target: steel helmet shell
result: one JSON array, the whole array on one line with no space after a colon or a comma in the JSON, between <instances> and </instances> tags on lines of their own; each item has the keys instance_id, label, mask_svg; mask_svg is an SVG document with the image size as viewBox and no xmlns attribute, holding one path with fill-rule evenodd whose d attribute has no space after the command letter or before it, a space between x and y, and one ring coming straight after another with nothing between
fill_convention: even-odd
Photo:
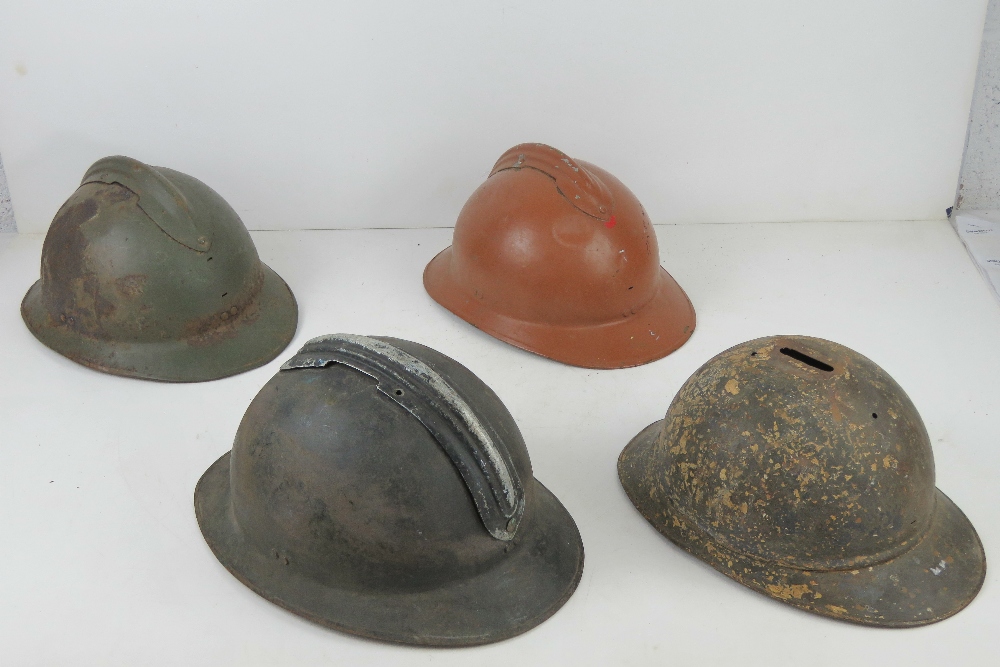
<instances>
[{"instance_id":1,"label":"steel helmet shell","mask_svg":"<svg viewBox=\"0 0 1000 667\"><path fill-rule=\"evenodd\" d=\"M428 263L423 280L428 293L445 308L489 334L521 348L567 364L606 369L635 366L661 358L681 346L695 330L695 314L688 297L672 277L661 267L655 231L638 199L616 177L591 164L573 159L544 144L522 144L509 149L497 162L487 180L471 195L456 221L453 244Z\"/></svg>"},{"instance_id":2,"label":"steel helmet shell","mask_svg":"<svg viewBox=\"0 0 1000 667\"><path fill-rule=\"evenodd\" d=\"M340 334L312 339L261 390L247 410L231 450L208 469L195 490L195 509L204 537L223 566L265 599L322 625L371 638L410 644L450 646L485 644L520 634L542 622L567 602L582 574L583 546L575 523L557 499L533 478L529 457L517 426L497 396L465 366L427 347L398 339Z\"/></svg>"},{"instance_id":3,"label":"steel helmet shell","mask_svg":"<svg viewBox=\"0 0 1000 667\"><path fill-rule=\"evenodd\" d=\"M216 192L195 178L170 169L149 166L130 158L119 156L101 159L87 171L80 186L56 214L43 243L40 280L31 287L22 303L22 317L37 339L66 357L97 370L138 378L179 382L212 380L255 368L273 359L290 342L297 325L297 305L291 292L278 275L261 263L253 242L237 213Z\"/></svg>"},{"instance_id":4,"label":"steel helmet shell","mask_svg":"<svg viewBox=\"0 0 1000 667\"><path fill-rule=\"evenodd\" d=\"M757 339L735 346L707 362L680 388L664 419L644 429L622 452L618 465L621 484L642 515L670 540L740 583L796 607L822 615L867 625L901 627L932 623L957 613L975 597L985 577L985 553L974 527L957 506L934 486L934 464L930 441L915 406L892 378L873 362L847 347L818 338L786 336Z\"/></svg>"}]
</instances>

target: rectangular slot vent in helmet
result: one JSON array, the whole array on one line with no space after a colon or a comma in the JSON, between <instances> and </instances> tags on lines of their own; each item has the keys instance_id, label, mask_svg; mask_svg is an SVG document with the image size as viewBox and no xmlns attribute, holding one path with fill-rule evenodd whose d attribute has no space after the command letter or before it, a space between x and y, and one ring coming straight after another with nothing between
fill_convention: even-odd
<instances>
[{"instance_id":1,"label":"rectangular slot vent in helmet","mask_svg":"<svg viewBox=\"0 0 1000 667\"><path fill-rule=\"evenodd\" d=\"M790 357L810 366L825 372L831 372L835 369L830 365L805 354L794 349L786 347L779 349L780 353Z\"/></svg>"}]
</instances>

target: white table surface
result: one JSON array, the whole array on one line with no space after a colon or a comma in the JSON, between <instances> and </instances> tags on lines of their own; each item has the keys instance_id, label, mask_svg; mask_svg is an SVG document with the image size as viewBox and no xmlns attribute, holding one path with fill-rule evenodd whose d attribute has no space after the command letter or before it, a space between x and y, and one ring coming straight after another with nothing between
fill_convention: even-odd
<instances>
[{"instance_id":1,"label":"white table surface","mask_svg":"<svg viewBox=\"0 0 1000 667\"><path fill-rule=\"evenodd\" d=\"M719 665L1000 665L1000 591L995 567L978 597L965 611L939 624L904 631L866 628L813 616L749 591L674 546L649 526L628 501L617 480L616 457L634 433L662 416L679 385L704 361L731 345L766 334L809 334L845 343L879 363L905 388L922 414L934 446L939 487L958 503L980 532L989 560L1000 554L1000 352L1000 310L950 226L942 222L760 224L657 226L663 264L686 289L698 313L698 328L687 345L665 359L633 370L595 371L565 366L505 345L469 326L434 303L422 289L421 272L428 259L451 242L451 229L254 232L260 255L291 285L300 305L299 329L290 348L265 367L231 378L194 385L149 383L102 374L72 363L37 342L19 319L19 301L38 275L41 235L0 235L0 661L5 665ZM537 478L557 495L576 519L586 547L586 565L578 591L551 619L520 637L486 647L439 650L386 645L327 630L280 609L244 587L217 562L199 533L192 506L193 489L203 471L228 449L246 406L279 365L310 337L333 332L392 335L428 344L467 365L503 398L526 438Z\"/></svg>"}]
</instances>

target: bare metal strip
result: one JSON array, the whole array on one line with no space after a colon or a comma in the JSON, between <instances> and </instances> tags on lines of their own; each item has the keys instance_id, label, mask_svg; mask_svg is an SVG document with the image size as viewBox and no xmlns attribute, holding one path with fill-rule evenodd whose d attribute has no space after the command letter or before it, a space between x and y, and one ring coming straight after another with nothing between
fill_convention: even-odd
<instances>
[{"instance_id":1,"label":"bare metal strip","mask_svg":"<svg viewBox=\"0 0 1000 667\"><path fill-rule=\"evenodd\" d=\"M320 368L335 363L342 363L376 379L380 391L416 417L435 438L452 460L470 491L485 527L495 538L506 541L513 539L524 510L524 493L512 461L502 444L495 441L467 403L444 378L422 361L386 342L365 336L346 334L334 334L310 339L297 355L280 367L282 371L303 368Z\"/></svg>"}]
</instances>

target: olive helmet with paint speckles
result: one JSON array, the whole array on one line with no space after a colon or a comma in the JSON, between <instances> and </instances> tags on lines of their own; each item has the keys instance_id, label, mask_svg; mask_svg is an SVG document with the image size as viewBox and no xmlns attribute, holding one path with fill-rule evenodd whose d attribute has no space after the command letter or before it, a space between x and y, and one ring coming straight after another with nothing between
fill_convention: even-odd
<instances>
[{"instance_id":1,"label":"olive helmet with paint speckles","mask_svg":"<svg viewBox=\"0 0 1000 667\"><path fill-rule=\"evenodd\" d=\"M589 368L612 369L635 366L660 359L685 344L695 329L695 312L684 290L661 265L656 233L638 198L616 177L597 166L572 158L545 144L520 144L506 151L495 164L488 178L470 197L457 218L452 245L433 258L424 271L424 285L430 296L457 316L498 339L556 361Z\"/></svg>"},{"instance_id":2,"label":"olive helmet with paint speckles","mask_svg":"<svg viewBox=\"0 0 1000 667\"><path fill-rule=\"evenodd\" d=\"M889 627L924 625L952 616L972 601L985 579L985 554L977 533L961 510L935 487L933 454L927 432L912 402L888 374L870 360L842 345L811 337L787 336L757 339L729 349L703 365L681 388L664 418L637 434L620 455L618 467L621 484L642 515L666 537L724 574L757 591L807 611L860 624Z\"/></svg>"},{"instance_id":3,"label":"olive helmet with paint speckles","mask_svg":"<svg viewBox=\"0 0 1000 667\"><path fill-rule=\"evenodd\" d=\"M254 243L236 212L215 191L191 176L170 169L149 166L130 158L117 156L101 159L88 169L79 187L58 211L47 233L42 250L41 277L27 292L20 309L26 325L41 342L72 360L92 368L117 375L172 382L206 381L235 374L266 364L288 346L297 326L297 307L293 295L279 276L259 260Z\"/></svg>"},{"instance_id":4,"label":"olive helmet with paint speckles","mask_svg":"<svg viewBox=\"0 0 1000 667\"><path fill-rule=\"evenodd\" d=\"M466 646L498 641L528 631L557 611L575 591L583 568L583 546L575 522L553 494L534 479L527 450L515 422L498 397L466 367L434 350L412 342L390 338L338 334L312 339L261 389L244 416L231 449L205 472L195 491L195 511L205 539L221 563L253 591L292 612L328 627L384 641L433 646Z\"/></svg>"}]
</instances>

